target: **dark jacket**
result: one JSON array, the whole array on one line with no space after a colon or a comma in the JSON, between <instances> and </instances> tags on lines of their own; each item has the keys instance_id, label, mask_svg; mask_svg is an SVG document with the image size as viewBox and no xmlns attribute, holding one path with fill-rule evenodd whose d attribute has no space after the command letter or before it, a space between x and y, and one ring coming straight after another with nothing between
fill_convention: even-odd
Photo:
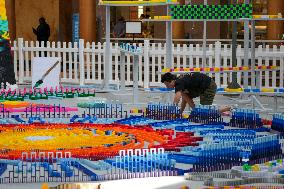
<instances>
[{"instance_id":1,"label":"dark jacket","mask_svg":"<svg viewBox=\"0 0 284 189\"><path fill-rule=\"evenodd\" d=\"M175 86L175 92L179 92L178 91L188 94L191 98L195 98L200 96L200 95L204 93L204 92L209 86L211 82L211 78L208 76L202 73L200 73L196 72L198 73L194 73L183 75L182 75L176 79Z\"/></svg>"},{"instance_id":2,"label":"dark jacket","mask_svg":"<svg viewBox=\"0 0 284 189\"><path fill-rule=\"evenodd\" d=\"M50 28L48 24L46 23L41 23L37 28L36 30L33 30L34 34L37 35L37 40L40 41L46 41L44 42L48 41L48 40L50 36Z\"/></svg>"}]
</instances>

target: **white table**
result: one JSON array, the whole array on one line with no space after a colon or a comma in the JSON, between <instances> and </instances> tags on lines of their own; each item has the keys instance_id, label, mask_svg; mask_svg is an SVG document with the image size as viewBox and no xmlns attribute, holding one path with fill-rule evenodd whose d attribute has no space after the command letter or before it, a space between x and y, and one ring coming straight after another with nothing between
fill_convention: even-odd
<instances>
[{"instance_id":1,"label":"white table","mask_svg":"<svg viewBox=\"0 0 284 189\"><path fill-rule=\"evenodd\" d=\"M138 104L138 88L139 64L139 55L142 55L143 53L142 51L138 53L137 52L133 52L127 51L123 49L120 48L121 55L120 59L121 69L121 80L120 85L121 83L121 89L120 87L121 92L125 92L125 56L127 54L131 55L134 57L133 66L133 104Z\"/></svg>"}]
</instances>

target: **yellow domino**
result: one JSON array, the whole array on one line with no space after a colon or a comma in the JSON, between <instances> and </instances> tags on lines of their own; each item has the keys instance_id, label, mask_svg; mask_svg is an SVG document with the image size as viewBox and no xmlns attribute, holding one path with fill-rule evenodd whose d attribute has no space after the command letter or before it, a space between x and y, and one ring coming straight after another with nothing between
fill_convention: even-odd
<instances>
[{"instance_id":1,"label":"yellow domino","mask_svg":"<svg viewBox=\"0 0 284 189\"><path fill-rule=\"evenodd\" d=\"M163 68L165 69L162 69L163 74L164 73L167 72L167 69Z\"/></svg>"},{"instance_id":2,"label":"yellow domino","mask_svg":"<svg viewBox=\"0 0 284 189\"><path fill-rule=\"evenodd\" d=\"M173 17L169 16L163 16L163 19L171 19Z\"/></svg>"},{"instance_id":3,"label":"yellow domino","mask_svg":"<svg viewBox=\"0 0 284 189\"><path fill-rule=\"evenodd\" d=\"M262 90L261 88L261 92L274 92L274 89L267 88L263 88Z\"/></svg>"},{"instance_id":4,"label":"yellow domino","mask_svg":"<svg viewBox=\"0 0 284 189\"><path fill-rule=\"evenodd\" d=\"M250 68L246 66L242 67L243 70L249 70Z\"/></svg>"},{"instance_id":5,"label":"yellow domino","mask_svg":"<svg viewBox=\"0 0 284 189\"><path fill-rule=\"evenodd\" d=\"M269 18L279 18L279 16L277 15L269 15Z\"/></svg>"},{"instance_id":6,"label":"yellow domino","mask_svg":"<svg viewBox=\"0 0 284 189\"><path fill-rule=\"evenodd\" d=\"M142 4L149 3L149 4L157 2L158 1L101 1L101 4L115 4L113 5L118 4L126 4L133 5L138 4L136 5Z\"/></svg>"},{"instance_id":7,"label":"yellow domino","mask_svg":"<svg viewBox=\"0 0 284 189\"><path fill-rule=\"evenodd\" d=\"M184 119L185 119L189 118L189 114L184 114L182 115Z\"/></svg>"},{"instance_id":8,"label":"yellow domino","mask_svg":"<svg viewBox=\"0 0 284 189\"><path fill-rule=\"evenodd\" d=\"M241 88L236 89L232 89L226 88L225 91L228 92L243 92L243 89Z\"/></svg>"},{"instance_id":9,"label":"yellow domino","mask_svg":"<svg viewBox=\"0 0 284 189\"><path fill-rule=\"evenodd\" d=\"M259 165L257 164L253 166L252 165L252 170L255 172L257 172L261 170Z\"/></svg>"},{"instance_id":10,"label":"yellow domino","mask_svg":"<svg viewBox=\"0 0 284 189\"><path fill-rule=\"evenodd\" d=\"M263 70L267 69L267 66L261 66L261 69L265 69Z\"/></svg>"},{"instance_id":11,"label":"yellow domino","mask_svg":"<svg viewBox=\"0 0 284 189\"><path fill-rule=\"evenodd\" d=\"M149 1L141 1L144 3L149 3L147 2L156 3L166 3L166 1L164 0L151 0Z\"/></svg>"},{"instance_id":12,"label":"yellow domino","mask_svg":"<svg viewBox=\"0 0 284 189\"><path fill-rule=\"evenodd\" d=\"M263 16L261 15L253 15L253 18L258 19L256 18L261 18Z\"/></svg>"},{"instance_id":13,"label":"yellow domino","mask_svg":"<svg viewBox=\"0 0 284 189\"><path fill-rule=\"evenodd\" d=\"M204 68L205 73L206 72L209 72L210 70L210 68Z\"/></svg>"},{"instance_id":14,"label":"yellow domino","mask_svg":"<svg viewBox=\"0 0 284 189\"><path fill-rule=\"evenodd\" d=\"M277 66L271 66L271 69L279 69L279 67Z\"/></svg>"}]
</instances>

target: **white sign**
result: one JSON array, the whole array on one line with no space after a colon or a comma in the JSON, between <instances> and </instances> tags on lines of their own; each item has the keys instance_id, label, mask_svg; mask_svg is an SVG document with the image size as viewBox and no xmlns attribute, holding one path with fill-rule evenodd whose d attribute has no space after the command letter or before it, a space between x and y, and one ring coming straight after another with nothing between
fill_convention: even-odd
<instances>
[{"instance_id":1,"label":"white sign","mask_svg":"<svg viewBox=\"0 0 284 189\"><path fill-rule=\"evenodd\" d=\"M42 79L43 76L56 62L61 60L60 58L44 57L37 57L32 59L32 86L35 86L35 83L41 79ZM51 70L49 74L43 79L43 83L39 86L39 88L43 88L47 87L47 88L59 86L59 80L60 68L60 64L58 64L55 68Z\"/></svg>"},{"instance_id":2,"label":"white sign","mask_svg":"<svg viewBox=\"0 0 284 189\"><path fill-rule=\"evenodd\" d=\"M129 34L141 34L142 32L142 23L140 21L136 21L130 22L132 21L127 21L126 24L126 33Z\"/></svg>"}]
</instances>

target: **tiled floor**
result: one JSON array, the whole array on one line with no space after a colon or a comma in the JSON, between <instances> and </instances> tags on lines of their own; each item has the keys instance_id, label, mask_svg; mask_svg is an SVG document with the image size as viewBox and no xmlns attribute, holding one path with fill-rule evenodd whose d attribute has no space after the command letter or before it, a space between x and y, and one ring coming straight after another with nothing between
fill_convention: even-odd
<instances>
[{"instance_id":1,"label":"tiled floor","mask_svg":"<svg viewBox=\"0 0 284 189\"><path fill-rule=\"evenodd\" d=\"M136 188L134 189L145 188L150 189L150 186L155 186L154 188L164 189L169 188L178 188L184 185L188 185L190 181L185 181L183 177L172 177L170 178L164 177L162 178L152 178L139 180L133 179L135 180L127 180L115 181L107 182L102 184L102 188L106 189L111 188ZM140 91L138 100L143 104L135 105L128 105L127 108L142 107L146 105L146 103L153 102L159 102L169 99L173 98L171 97L165 97L165 95L157 93L151 93ZM122 103L127 103L131 102L132 96L131 90L123 95L116 93L97 93L97 97L101 97L106 98L110 101L114 101ZM0 189L40 189L42 184L41 183L37 184L8 184L0 185ZM220 105L220 106L225 105L229 105L236 104L236 102L228 97L217 95L214 103ZM61 101L57 100L53 100L51 104L63 104L67 106L72 106L76 107L76 105L81 99L76 99L72 100L68 99L70 100L65 100ZM266 104L273 109L273 102L274 102L273 98L261 97L260 100L262 103ZM278 98L278 107L284 106L284 98ZM194 185L191 185L191 188L198 188L201 186L201 182L195 182ZM262 117L272 117L266 113L262 112ZM240 104L240 107L249 107L245 104ZM54 186L58 183L51 183L50 186ZM42 101L45 103L50 103L50 101ZM282 114L284 111L282 108L281 110ZM88 188L94 188L92 185ZM173 96L173 94L169 95Z\"/></svg>"}]
</instances>

